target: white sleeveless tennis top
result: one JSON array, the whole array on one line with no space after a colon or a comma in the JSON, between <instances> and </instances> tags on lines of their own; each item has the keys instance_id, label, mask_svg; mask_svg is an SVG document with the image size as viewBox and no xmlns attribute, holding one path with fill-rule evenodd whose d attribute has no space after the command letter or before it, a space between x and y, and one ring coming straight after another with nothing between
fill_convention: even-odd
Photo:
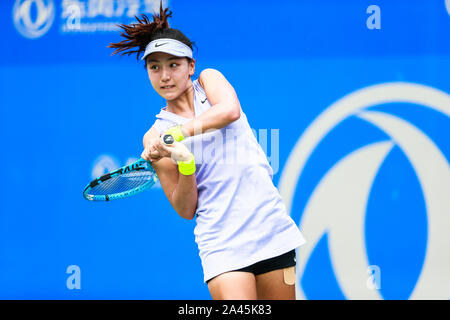
<instances>
[{"instance_id":1,"label":"white sleeveless tennis top","mask_svg":"<svg viewBox=\"0 0 450 320\"><path fill-rule=\"evenodd\" d=\"M258 143L248 123L246 116L241 110L241 118L221 129L186 138L183 142L195 156L196 166L196 177L198 192L198 202L195 216L197 225L194 230L195 240L198 246L203 269L205 282L219 274L248 266L262 260L280 255L298 247L306 242L297 226L288 214L278 191L272 181L273 172L262 149ZM157 116L154 126L160 134L175 124L183 124L191 120L167 111L165 106ZM204 90L197 80L193 80L195 118L211 107Z\"/></svg>"}]
</instances>

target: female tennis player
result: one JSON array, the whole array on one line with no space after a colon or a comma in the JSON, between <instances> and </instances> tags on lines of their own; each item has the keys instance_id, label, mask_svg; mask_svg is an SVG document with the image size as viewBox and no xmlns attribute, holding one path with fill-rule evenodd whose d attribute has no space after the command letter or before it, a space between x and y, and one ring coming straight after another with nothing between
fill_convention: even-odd
<instances>
[{"instance_id":1,"label":"female tennis player","mask_svg":"<svg viewBox=\"0 0 450 320\"><path fill-rule=\"evenodd\" d=\"M223 75L215 69L204 69L196 80L192 80L195 70L195 60L193 56L193 44L181 31L169 27L168 18L173 13L161 5L159 14L154 14L152 22L143 14L136 23L121 25L123 40L108 46L116 49L114 53L130 54L137 53L138 60L142 52L150 81L155 91L168 102L157 115L153 125L144 136L142 158L151 161L167 198L177 213L183 218L190 219L196 218L195 239L198 246L205 279L213 299L295 299L295 249L306 242L300 231L288 214L278 191L272 181L273 173L265 155L254 136L233 88ZM169 133L175 138L174 144L184 144L189 152L188 158L181 161L172 154L173 145L162 144L160 137Z\"/></svg>"}]
</instances>

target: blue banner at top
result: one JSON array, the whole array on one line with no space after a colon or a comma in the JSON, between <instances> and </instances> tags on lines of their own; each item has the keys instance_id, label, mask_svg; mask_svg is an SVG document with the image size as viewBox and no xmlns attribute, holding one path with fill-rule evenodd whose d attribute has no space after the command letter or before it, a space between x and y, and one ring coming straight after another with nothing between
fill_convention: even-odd
<instances>
[{"instance_id":1,"label":"blue banner at top","mask_svg":"<svg viewBox=\"0 0 450 320\"><path fill-rule=\"evenodd\" d=\"M163 6L169 5L174 14L171 27L180 29L193 41L199 40L194 54L198 57L214 57L218 59L236 59L269 58L275 55L280 58L330 56L384 56L397 55L450 54L450 43L447 32L441 32L450 28L450 5L448 0L415 1L334 1L330 0L318 1L269 0L251 1L219 1L211 5L210 1L201 0L191 1L164 1ZM151 15L155 9L158 13L160 0L16 0L0 2L0 15L3 31L1 57L1 64L87 62L85 61L110 62L110 50L105 47L110 43L120 39L118 24L135 22L134 16L142 14ZM131 60L115 58L114 62Z\"/></svg>"}]
</instances>

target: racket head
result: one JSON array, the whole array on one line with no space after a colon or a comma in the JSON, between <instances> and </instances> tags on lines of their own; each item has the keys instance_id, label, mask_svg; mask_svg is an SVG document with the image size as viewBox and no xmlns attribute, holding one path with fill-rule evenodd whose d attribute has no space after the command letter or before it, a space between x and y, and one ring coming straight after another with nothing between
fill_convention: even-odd
<instances>
[{"instance_id":1,"label":"racket head","mask_svg":"<svg viewBox=\"0 0 450 320\"><path fill-rule=\"evenodd\" d=\"M157 181L157 175L149 161L142 159L140 159L132 163L110 172L95 179L88 184L83 191L83 195L86 200L93 201L106 201L128 197L144 191L153 186Z\"/></svg>"}]
</instances>

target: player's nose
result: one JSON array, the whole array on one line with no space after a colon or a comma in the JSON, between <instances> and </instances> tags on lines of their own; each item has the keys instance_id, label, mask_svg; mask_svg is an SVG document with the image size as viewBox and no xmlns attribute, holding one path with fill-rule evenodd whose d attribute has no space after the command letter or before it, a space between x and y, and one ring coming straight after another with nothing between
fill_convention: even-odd
<instances>
[{"instance_id":1,"label":"player's nose","mask_svg":"<svg viewBox=\"0 0 450 320\"><path fill-rule=\"evenodd\" d=\"M171 74L170 70L166 69L168 68L163 68L162 73L161 80L164 82L168 82L166 81L170 80Z\"/></svg>"}]
</instances>

